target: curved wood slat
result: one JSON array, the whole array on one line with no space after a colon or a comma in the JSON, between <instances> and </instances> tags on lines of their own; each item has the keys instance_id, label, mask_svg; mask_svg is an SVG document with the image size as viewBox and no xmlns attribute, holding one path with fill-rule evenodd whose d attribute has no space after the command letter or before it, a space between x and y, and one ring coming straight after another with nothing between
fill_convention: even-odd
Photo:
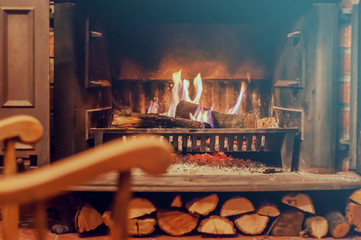
<instances>
[{"instance_id":1,"label":"curved wood slat","mask_svg":"<svg viewBox=\"0 0 361 240\"><path fill-rule=\"evenodd\" d=\"M9 117L0 121L0 141L3 140L12 138L19 137L20 141L26 143L33 143L39 140L42 136L43 132L43 128L41 123L35 118L31 116L25 115L16 115L18 116Z\"/></svg>"},{"instance_id":2,"label":"curved wood slat","mask_svg":"<svg viewBox=\"0 0 361 240\"><path fill-rule=\"evenodd\" d=\"M100 146L72 156L55 163L50 166L13 176L0 180L0 204L11 203L25 203L37 201L50 197L67 190L70 186L79 185L91 180L102 174L112 171L126 171L132 168L138 167L150 174L159 174L165 172L170 163L171 146L167 143L159 141L159 136L137 136L137 139L124 142L121 138Z\"/></svg>"}]
</instances>

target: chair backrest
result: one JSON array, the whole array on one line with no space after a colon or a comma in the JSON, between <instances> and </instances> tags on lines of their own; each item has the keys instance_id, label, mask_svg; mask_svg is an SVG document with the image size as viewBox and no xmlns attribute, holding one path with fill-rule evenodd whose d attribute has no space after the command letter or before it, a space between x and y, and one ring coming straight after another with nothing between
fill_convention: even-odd
<instances>
[{"instance_id":1,"label":"chair backrest","mask_svg":"<svg viewBox=\"0 0 361 240\"><path fill-rule=\"evenodd\" d=\"M0 121L0 141L5 140L4 169L4 176L0 181L0 206L2 206L3 225L2 229L4 240L16 240L19 215L18 204L33 203L35 207L35 224L37 228L37 239L44 239L45 229L45 217L44 201L48 198L55 196L66 191L69 187L82 184L110 171L119 171L118 191L113 202L113 219L115 228L111 230L112 239L127 239L127 206L130 199L130 169L138 167L150 174L159 174L165 172L170 163L171 148L169 144L161 141L156 136L137 136L135 140L125 142L121 139L115 140L98 147L93 148L59 161L49 166L16 175L16 168L15 141L30 143L40 139L43 131L41 124L31 116L14 116Z\"/></svg>"}]
</instances>

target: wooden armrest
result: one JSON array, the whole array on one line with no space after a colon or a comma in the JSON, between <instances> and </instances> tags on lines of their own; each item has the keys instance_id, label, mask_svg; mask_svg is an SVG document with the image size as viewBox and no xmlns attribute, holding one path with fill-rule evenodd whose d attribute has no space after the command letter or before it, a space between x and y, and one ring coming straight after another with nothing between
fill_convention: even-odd
<instances>
[{"instance_id":1,"label":"wooden armrest","mask_svg":"<svg viewBox=\"0 0 361 240\"><path fill-rule=\"evenodd\" d=\"M42 136L43 132L43 128L41 123L35 118L31 116L23 115L16 116L10 117L0 120L0 141L3 140L18 137L21 142L28 143L32 143L38 141Z\"/></svg>"},{"instance_id":2,"label":"wooden armrest","mask_svg":"<svg viewBox=\"0 0 361 240\"><path fill-rule=\"evenodd\" d=\"M165 172L170 163L171 148L169 144L159 140L159 136L151 138L150 136L137 136L136 140L123 141L122 139L118 139L59 161L49 166L5 178L0 180L0 204L11 203L27 203L44 199L55 195L66 190L71 186L82 184L93 179L102 174L112 171L127 171L133 168L138 167L150 174L158 174Z\"/></svg>"}]
</instances>

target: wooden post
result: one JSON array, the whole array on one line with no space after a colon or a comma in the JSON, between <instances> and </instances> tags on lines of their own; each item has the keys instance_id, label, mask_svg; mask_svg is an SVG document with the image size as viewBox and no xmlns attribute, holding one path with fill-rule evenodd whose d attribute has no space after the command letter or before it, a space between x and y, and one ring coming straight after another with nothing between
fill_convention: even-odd
<instances>
[{"instance_id":1,"label":"wooden post","mask_svg":"<svg viewBox=\"0 0 361 240\"><path fill-rule=\"evenodd\" d=\"M131 175L129 171L125 172L119 173L118 190L115 196L114 205L113 204L114 212L114 227L111 231L111 236L113 240L128 240L128 206L131 196L130 187L131 189Z\"/></svg>"},{"instance_id":2,"label":"wooden post","mask_svg":"<svg viewBox=\"0 0 361 240\"><path fill-rule=\"evenodd\" d=\"M9 240L18 240L18 234L17 234L19 222L19 206L16 204L5 204L2 210L3 224L3 235L4 239ZM15 139L9 139L5 141L4 167L3 173L5 177L11 176L16 174L16 158Z\"/></svg>"}]
</instances>

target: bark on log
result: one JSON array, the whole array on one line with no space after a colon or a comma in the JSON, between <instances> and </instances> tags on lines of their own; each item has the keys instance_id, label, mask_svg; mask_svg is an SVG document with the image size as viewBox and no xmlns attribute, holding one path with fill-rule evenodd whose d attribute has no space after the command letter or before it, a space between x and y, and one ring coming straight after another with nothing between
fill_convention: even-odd
<instances>
[{"instance_id":1,"label":"bark on log","mask_svg":"<svg viewBox=\"0 0 361 240\"><path fill-rule=\"evenodd\" d=\"M134 198L129 202L128 209L128 217L129 219L138 218L148 214L150 214L156 211L157 210L155 206L149 200L142 198Z\"/></svg>"},{"instance_id":2,"label":"bark on log","mask_svg":"<svg viewBox=\"0 0 361 240\"><path fill-rule=\"evenodd\" d=\"M148 235L154 232L155 227L156 223L156 219L149 217L144 217L146 218L136 219L130 219L128 223L128 232L130 235L137 236L141 236ZM111 212L109 211L105 211L102 216L105 224L112 232L113 226L114 228L114 223L111 216Z\"/></svg>"},{"instance_id":3,"label":"bark on log","mask_svg":"<svg viewBox=\"0 0 361 240\"><path fill-rule=\"evenodd\" d=\"M341 212L337 211L333 211L326 214L326 218L328 222L329 226L329 233L335 238L341 238L345 236L346 236L350 229L350 226L347 220Z\"/></svg>"},{"instance_id":4,"label":"bark on log","mask_svg":"<svg viewBox=\"0 0 361 240\"><path fill-rule=\"evenodd\" d=\"M276 204L268 202L265 202L261 203L256 212L257 212L257 214L270 217L278 217L280 215L280 211L277 206Z\"/></svg>"},{"instance_id":5,"label":"bark on log","mask_svg":"<svg viewBox=\"0 0 361 240\"><path fill-rule=\"evenodd\" d=\"M281 199L282 203L286 204L293 207L297 208L305 212L309 212L310 213L315 214L315 211L314 206L311 199L307 194L299 193L298 194L290 193L291 194L287 194Z\"/></svg>"},{"instance_id":6,"label":"bark on log","mask_svg":"<svg viewBox=\"0 0 361 240\"><path fill-rule=\"evenodd\" d=\"M171 204L171 207L176 207L180 208L183 207L183 202L181 196L182 195L177 195L173 200Z\"/></svg>"},{"instance_id":7,"label":"bark on log","mask_svg":"<svg viewBox=\"0 0 361 240\"><path fill-rule=\"evenodd\" d=\"M197 121L193 121L188 119L178 118L174 118L162 115L154 114L141 114L135 113L129 114L125 114L118 112L113 112L112 128L120 128L124 129L131 128L173 128L177 127L190 128L212 128L208 123L202 123Z\"/></svg>"},{"instance_id":8,"label":"bark on log","mask_svg":"<svg viewBox=\"0 0 361 240\"><path fill-rule=\"evenodd\" d=\"M215 111L212 111L213 119L215 128L256 128L256 121L257 117L255 113L228 114ZM189 119L190 117L190 113L193 114L200 105L188 102L182 101L177 105L176 112L176 117L180 118Z\"/></svg>"},{"instance_id":9,"label":"bark on log","mask_svg":"<svg viewBox=\"0 0 361 240\"><path fill-rule=\"evenodd\" d=\"M328 231L328 224L327 220L323 217L319 216L311 216L313 217L308 217L305 221L304 226L304 230L301 231L300 234L302 237L307 235L319 239L325 236L327 236L326 235Z\"/></svg>"},{"instance_id":10,"label":"bark on log","mask_svg":"<svg viewBox=\"0 0 361 240\"><path fill-rule=\"evenodd\" d=\"M223 205L220 212L220 216L225 217L237 215L254 211L255 210L254 206L251 201L250 202L247 198L241 197L234 197L236 198L232 198L226 201Z\"/></svg>"},{"instance_id":11,"label":"bark on log","mask_svg":"<svg viewBox=\"0 0 361 240\"><path fill-rule=\"evenodd\" d=\"M244 233L250 235L256 235L260 234L264 231L267 226L270 217L258 215L257 213L254 214L245 214L235 219L234 221L238 229Z\"/></svg>"},{"instance_id":12,"label":"bark on log","mask_svg":"<svg viewBox=\"0 0 361 240\"><path fill-rule=\"evenodd\" d=\"M234 226L233 222L225 218L218 216L210 216L210 217L203 220L201 222L198 228L198 232L203 233L215 235L231 235L236 234L236 230Z\"/></svg>"},{"instance_id":13,"label":"bark on log","mask_svg":"<svg viewBox=\"0 0 361 240\"><path fill-rule=\"evenodd\" d=\"M299 210L293 209L282 213L273 223L268 232L268 234L271 233L271 235L278 236L298 236L300 232L302 229L302 225L304 218L304 213Z\"/></svg>"},{"instance_id":14,"label":"bark on log","mask_svg":"<svg viewBox=\"0 0 361 240\"><path fill-rule=\"evenodd\" d=\"M95 229L103 223L103 219L101 214L90 205L89 204L85 204L76 212L75 219L75 227L77 232L80 233L87 232Z\"/></svg>"},{"instance_id":15,"label":"bark on log","mask_svg":"<svg viewBox=\"0 0 361 240\"><path fill-rule=\"evenodd\" d=\"M157 221L160 228L166 233L173 236L179 236L183 235L192 231L196 228L198 221L198 217L183 212L178 210L161 210L157 211Z\"/></svg>"},{"instance_id":16,"label":"bark on log","mask_svg":"<svg viewBox=\"0 0 361 240\"><path fill-rule=\"evenodd\" d=\"M201 198L194 199L186 203L186 207L190 213L194 213L206 216L216 208L219 200L217 194L214 194Z\"/></svg>"},{"instance_id":17,"label":"bark on log","mask_svg":"<svg viewBox=\"0 0 361 240\"><path fill-rule=\"evenodd\" d=\"M361 232L361 205L351 202L349 202L346 207L346 217L348 221L348 223L352 226L354 226L354 230L357 232Z\"/></svg>"}]
</instances>

